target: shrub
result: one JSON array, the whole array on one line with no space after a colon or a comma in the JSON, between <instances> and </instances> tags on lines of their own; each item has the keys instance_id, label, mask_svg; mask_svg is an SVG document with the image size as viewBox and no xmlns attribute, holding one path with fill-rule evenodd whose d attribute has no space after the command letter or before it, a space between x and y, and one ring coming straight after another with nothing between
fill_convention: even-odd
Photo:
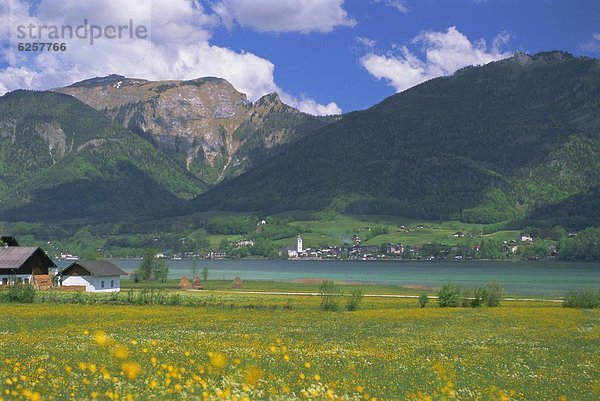
<instances>
[{"instance_id":1,"label":"shrub","mask_svg":"<svg viewBox=\"0 0 600 401\"><path fill-rule=\"evenodd\" d=\"M358 289L354 289L350 294L350 295L347 299L346 305L346 309L349 311L357 311L364 297L362 290Z\"/></svg>"},{"instance_id":2,"label":"shrub","mask_svg":"<svg viewBox=\"0 0 600 401\"><path fill-rule=\"evenodd\" d=\"M503 288L501 284L497 282L488 282L485 287L486 291L486 296L483 302L489 307L498 307L501 301L503 293Z\"/></svg>"},{"instance_id":3,"label":"shrub","mask_svg":"<svg viewBox=\"0 0 600 401\"><path fill-rule=\"evenodd\" d=\"M14 285L9 288L7 293L6 298L8 302L23 303L33 303L34 301L36 291L34 287L30 284L23 285Z\"/></svg>"},{"instance_id":4,"label":"shrub","mask_svg":"<svg viewBox=\"0 0 600 401\"><path fill-rule=\"evenodd\" d=\"M419 296L418 300L418 304L420 308L424 308L429 301L428 295L425 293L423 293Z\"/></svg>"},{"instance_id":5,"label":"shrub","mask_svg":"<svg viewBox=\"0 0 600 401\"><path fill-rule=\"evenodd\" d=\"M341 294L338 288L332 280L326 280L321 282L319 290L321 299L320 309L328 311L334 311L338 309L338 305L337 298Z\"/></svg>"},{"instance_id":6,"label":"shrub","mask_svg":"<svg viewBox=\"0 0 600 401\"><path fill-rule=\"evenodd\" d=\"M474 308L482 306L485 302L488 297L487 288L483 287L476 287L471 291L469 298L465 297L463 301L463 306L469 306Z\"/></svg>"},{"instance_id":7,"label":"shrub","mask_svg":"<svg viewBox=\"0 0 600 401\"><path fill-rule=\"evenodd\" d=\"M567 293L563 302L564 307L576 308L589 309L596 308L600 307L600 290L594 290L590 288L579 290L572 290Z\"/></svg>"},{"instance_id":8,"label":"shrub","mask_svg":"<svg viewBox=\"0 0 600 401\"><path fill-rule=\"evenodd\" d=\"M460 306L462 301L461 296L462 292L460 288L455 285L451 283L447 283L439 290L438 295L438 305L441 307L456 307Z\"/></svg>"}]
</instances>

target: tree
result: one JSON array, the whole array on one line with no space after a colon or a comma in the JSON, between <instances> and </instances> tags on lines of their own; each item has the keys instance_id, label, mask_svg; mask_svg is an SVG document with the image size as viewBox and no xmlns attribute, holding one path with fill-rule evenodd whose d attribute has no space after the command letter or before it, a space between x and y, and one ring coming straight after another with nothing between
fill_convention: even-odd
<instances>
[{"instance_id":1,"label":"tree","mask_svg":"<svg viewBox=\"0 0 600 401\"><path fill-rule=\"evenodd\" d=\"M135 274L136 279L140 281L147 281L151 279L152 273L152 269L155 258L155 252L152 250L146 250L144 253L142 262L136 271Z\"/></svg>"},{"instance_id":2,"label":"tree","mask_svg":"<svg viewBox=\"0 0 600 401\"><path fill-rule=\"evenodd\" d=\"M462 292L460 288L455 285L451 283L447 283L439 290L438 295L438 305L441 307L457 307L461 305L462 297Z\"/></svg>"},{"instance_id":3,"label":"tree","mask_svg":"<svg viewBox=\"0 0 600 401\"><path fill-rule=\"evenodd\" d=\"M320 309L328 311L334 311L338 309L338 305L337 296L341 295L338 287L332 280L326 280L322 281L319 288L321 300Z\"/></svg>"},{"instance_id":4,"label":"tree","mask_svg":"<svg viewBox=\"0 0 600 401\"><path fill-rule=\"evenodd\" d=\"M354 311L358 310L359 307L362 302L364 295L361 289L354 289L350 294L348 298L347 297L346 308L349 311Z\"/></svg>"},{"instance_id":5,"label":"tree","mask_svg":"<svg viewBox=\"0 0 600 401\"><path fill-rule=\"evenodd\" d=\"M152 275L153 280L157 281L166 282L166 281L168 277L169 267L168 263L164 260L159 260L155 259L152 268L153 273Z\"/></svg>"},{"instance_id":6,"label":"tree","mask_svg":"<svg viewBox=\"0 0 600 401\"><path fill-rule=\"evenodd\" d=\"M192 264L192 269L191 274L192 278L196 277L198 273L197 272L198 269L197 262L195 259Z\"/></svg>"},{"instance_id":7,"label":"tree","mask_svg":"<svg viewBox=\"0 0 600 401\"><path fill-rule=\"evenodd\" d=\"M502 257L502 242L498 240L492 239L482 240L480 250L478 255L480 259L498 259Z\"/></svg>"},{"instance_id":8,"label":"tree","mask_svg":"<svg viewBox=\"0 0 600 401\"><path fill-rule=\"evenodd\" d=\"M498 282L492 282L494 281L486 283L486 297L484 301L488 307L499 307L502 298L503 290L502 285Z\"/></svg>"},{"instance_id":9,"label":"tree","mask_svg":"<svg viewBox=\"0 0 600 401\"><path fill-rule=\"evenodd\" d=\"M421 293L418 299L418 304L420 308L424 308L429 301L429 299L427 293Z\"/></svg>"},{"instance_id":10,"label":"tree","mask_svg":"<svg viewBox=\"0 0 600 401\"><path fill-rule=\"evenodd\" d=\"M203 282L207 282L209 273L209 269L206 267L204 267L201 272Z\"/></svg>"},{"instance_id":11,"label":"tree","mask_svg":"<svg viewBox=\"0 0 600 401\"><path fill-rule=\"evenodd\" d=\"M138 281L159 281L164 282L167 280L169 269L168 263L164 260L159 260L155 258L155 251L151 250L147 250L144 254L143 259L139 267L135 273L135 279Z\"/></svg>"}]
</instances>

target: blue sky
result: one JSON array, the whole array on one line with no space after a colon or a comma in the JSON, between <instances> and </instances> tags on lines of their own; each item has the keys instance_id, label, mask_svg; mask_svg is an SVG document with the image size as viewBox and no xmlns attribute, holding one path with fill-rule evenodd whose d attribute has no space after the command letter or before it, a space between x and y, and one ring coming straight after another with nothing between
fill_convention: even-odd
<instances>
[{"instance_id":1,"label":"blue sky","mask_svg":"<svg viewBox=\"0 0 600 401\"><path fill-rule=\"evenodd\" d=\"M449 74L466 65L481 64L507 57L518 51L530 53L549 50L565 50L576 55L599 57L600 51L600 1L596 0L296 0L151 0L39 1L14 0L0 0L0 19L10 17L9 30L2 33L3 62L0 66L0 88L3 92L20 88L44 89L99 75L113 73L150 79L188 79L208 75L222 76L252 99L276 90L287 103L313 114L324 114L364 109L395 93L434 77ZM78 24L86 18L100 25L118 23L126 17L152 26L152 39L120 43L105 41L91 47L81 41L67 41L70 50L64 54L24 54L15 52L14 30L17 24L32 20L37 23Z\"/></svg>"}]
</instances>

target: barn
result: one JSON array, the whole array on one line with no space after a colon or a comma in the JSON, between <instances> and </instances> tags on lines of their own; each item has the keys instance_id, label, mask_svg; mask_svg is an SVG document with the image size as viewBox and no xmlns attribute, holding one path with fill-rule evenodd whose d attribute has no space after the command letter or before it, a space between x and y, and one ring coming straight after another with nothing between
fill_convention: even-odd
<instances>
[{"instance_id":1,"label":"barn","mask_svg":"<svg viewBox=\"0 0 600 401\"><path fill-rule=\"evenodd\" d=\"M18 284L32 284L38 289L46 290L52 286L52 282L49 276L49 269L57 266L40 247L30 247L10 246L6 243L0 249L0 283L4 286Z\"/></svg>"},{"instance_id":2,"label":"barn","mask_svg":"<svg viewBox=\"0 0 600 401\"><path fill-rule=\"evenodd\" d=\"M67 267L60 273L61 279L61 285L64 287L85 287L85 292L116 292L120 291L120 282L121 276L126 276L129 274L109 261L76 261Z\"/></svg>"}]
</instances>

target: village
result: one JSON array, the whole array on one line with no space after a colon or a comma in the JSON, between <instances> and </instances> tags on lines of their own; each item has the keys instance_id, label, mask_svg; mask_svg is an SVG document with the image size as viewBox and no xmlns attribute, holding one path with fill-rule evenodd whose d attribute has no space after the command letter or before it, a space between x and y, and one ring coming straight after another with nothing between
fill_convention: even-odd
<instances>
[{"instance_id":1,"label":"village","mask_svg":"<svg viewBox=\"0 0 600 401\"><path fill-rule=\"evenodd\" d=\"M295 245L278 249L277 254L279 258L291 260L340 260L363 261L403 260L428 261L446 261L450 260L459 261L478 259L510 259L519 258L525 260L536 260L541 257L556 257L558 253L555 246L549 246L537 255L525 251L531 248L534 238L529 234L523 234L515 240L506 240L485 245L485 241L472 245L447 245L436 243L412 246L401 243L377 245L363 245L360 236L352 235L352 244L345 243L339 246L331 246L316 248L304 247L304 241L301 235L297 236ZM239 258L238 250L255 246L253 240L240 240L231 244L230 248L211 251L203 255L189 252L173 255L174 260L199 258L212 259L235 259ZM452 235L456 239L465 238L466 234L459 231ZM168 253L159 253L156 257L169 258Z\"/></svg>"}]
</instances>

